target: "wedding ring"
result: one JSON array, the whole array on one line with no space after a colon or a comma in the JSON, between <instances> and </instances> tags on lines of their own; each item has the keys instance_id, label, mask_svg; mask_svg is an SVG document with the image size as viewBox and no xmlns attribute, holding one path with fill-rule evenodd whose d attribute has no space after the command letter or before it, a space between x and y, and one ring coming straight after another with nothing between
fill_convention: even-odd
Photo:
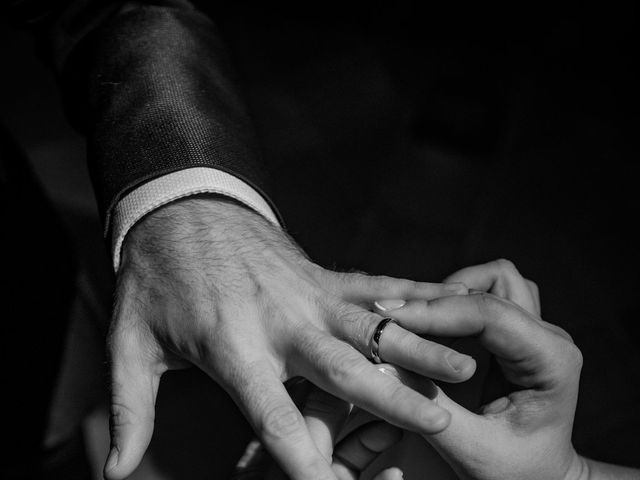
<instances>
[{"instance_id":1,"label":"wedding ring","mask_svg":"<svg viewBox=\"0 0 640 480\"><path fill-rule=\"evenodd\" d=\"M374 363L379 364L383 362L379 355L379 345L381 336L386 326L392 323L398 324L393 318L387 317L381 320L378 324L375 330L371 339L370 346L371 358Z\"/></svg>"}]
</instances>

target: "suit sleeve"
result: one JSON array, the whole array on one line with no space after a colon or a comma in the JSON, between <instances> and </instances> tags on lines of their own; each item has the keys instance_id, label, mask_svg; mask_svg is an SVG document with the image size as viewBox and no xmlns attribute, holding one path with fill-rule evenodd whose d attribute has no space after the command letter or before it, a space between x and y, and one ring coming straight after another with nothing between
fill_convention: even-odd
<instances>
[{"instance_id":1,"label":"suit sleeve","mask_svg":"<svg viewBox=\"0 0 640 480\"><path fill-rule=\"evenodd\" d=\"M196 167L214 168L242 180L264 197L270 205L266 175L262 172L251 122L235 84L233 71L221 40L211 19L183 0L144 2L111 2L87 0L61 4L47 12L45 21L38 20L46 56L58 72L66 108L73 125L87 136L88 160L101 214L107 224L114 206L129 192L144 183L169 173Z\"/></svg>"}]
</instances>

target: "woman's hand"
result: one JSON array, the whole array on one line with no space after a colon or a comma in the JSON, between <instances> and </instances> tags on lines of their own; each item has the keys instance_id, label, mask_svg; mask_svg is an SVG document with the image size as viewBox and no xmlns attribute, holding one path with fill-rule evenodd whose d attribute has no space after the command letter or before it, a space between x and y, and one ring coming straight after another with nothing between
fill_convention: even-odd
<instances>
[{"instance_id":1,"label":"woman's hand","mask_svg":"<svg viewBox=\"0 0 640 480\"><path fill-rule=\"evenodd\" d=\"M441 433L424 436L452 467L460 478L479 480L525 479L530 480L552 480L639 479L640 470L596 462L579 456L572 446L571 437L582 359L582 355L566 331L541 319L538 289L532 282L523 278L511 262L500 260L495 262L463 269L448 277L447 281L463 282L472 289L491 291L464 296L442 298L430 301L389 300L376 302L381 306L394 307L392 313L388 307L384 313L393 315L402 324L425 334L444 337L477 336L486 349L495 356L505 377L514 386L511 392L484 405L479 412L471 412L453 401L431 381L400 368L388 365L381 370L390 377L421 392L452 413L451 424ZM314 440L323 436L314 429Z\"/></svg>"},{"instance_id":2,"label":"woman's hand","mask_svg":"<svg viewBox=\"0 0 640 480\"><path fill-rule=\"evenodd\" d=\"M539 316L541 312L539 289L534 282L523 277L511 261L504 259L499 259L483 264L464 268L455 272L443 281L447 284L464 284L468 289L486 292L511 301L527 311ZM374 304L376 311L382 315L391 316L407 329L416 324L420 328L420 323L425 316L428 307L429 299L379 299Z\"/></svg>"},{"instance_id":3,"label":"woman's hand","mask_svg":"<svg viewBox=\"0 0 640 480\"><path fill-rule=\"evenodd\" d=\"M452 413L451 425L442 433L425 437L463 478L495 480L505 479L566 479L578 476L583 464L570 443L582 360L582 355L567 333L505 299L486 293L481 293L457 298L444 298L430 302L428 315L425 319L425 333L446 336L477 335L484 347L495 356L507 380L515 386L512 392L483 406L479 413L470 412L452 401L440 390L436 399L437 403Z\"/></svg>"},{"instance_id":4,"label":"woman's hand","mask_svg":"<svg viewBox=\"0 0 640 480\"><path fill-rule=\"evenodd\" d=\"M585 463L576 453L571 443L571 436L582 358L579 350L565 331L539 318L540 307L537 288L521 276L510 262L498 261L464 269L449 277L448 281L463 281L469 288L493 292L425 301L408 301L390 314L403 326L424 334L446 337L477 336L482 344L497 360L505 377L514 386L511 392L483 406L480 412L471 412L458 405L438 388L435 400L452 414L451 424L445 431L425 437L451 465L459 476L478 480L523 479L564 479L579 478L584 472ZM432 389L434 384L398 368L396 372L403 382L417 388Z\"/></svg>"}]
</instances>

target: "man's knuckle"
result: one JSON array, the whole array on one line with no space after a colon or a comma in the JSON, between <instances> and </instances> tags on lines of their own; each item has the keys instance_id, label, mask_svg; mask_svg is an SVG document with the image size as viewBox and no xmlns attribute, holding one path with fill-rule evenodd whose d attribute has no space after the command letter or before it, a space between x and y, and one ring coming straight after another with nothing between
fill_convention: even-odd
<instances>
[{"instance_id":1,"label":"man's knuckle","mask_svg":"<svg viewBox=\"0 0 640 480\"><path fill-rule=\"evenodd\" d=\"M438 353L437 350L438 350L437 346L429 342L419 339L413 339L408 342L407 349L408 353L415 358L426 358L431 357Z\"/></svg>"},{"instance_id":2,"label":"man's knuckle","mask_svg":"<svg viewBox=\"0 0 640 480\"><path fill-rule=\"evenodd\" d=\"M403 292L409 292L417 290L419 287L419 283L415 281L406 279L397 279L389 278L390 286L393 286L396 292L400 293Z\"/></svg>"},{"instance_id":3,"label":"man's knuckle","mask_svg":"<svg viewBox=\"0 0 640 480\"><path fill-rule=\"evenodd\" d=\"M344 409L348 408L348 404L344 401L336 397L321 390L317 389L310 394L305 403L305 411L334 415Z\"/></svg>"},{"instance_id":4,"label":"man's knuckle","mask_svg":"<svg viewBox=\"0 0 640 480\"><path fill-rule=\"evenodd\" d=\"M389 295L396 295L405 292L415 290L419 284L415 281L407 279L401 279L383 275L368 276L370 285L377 286L381 291L379 292Z\"/></svg>"},{"instance_id":5,"label":"man's knuckle","mask_svg":"<svg viewBox=\"0 0 640 480\"><path fill-rule=\"evenodd\" d=\"M341 284L341 285L353 283L357 280L356 274L350 272L336 271L327 269L321 274L326 277L329 282L333 282L337 284Z\"/></svg>"},{"instance_id":6,"label":"man's knuckle","mask_svg":"<svg viewBox=\"0 0 640 480\"><path fill-rule=\"evenodd\" d=\"M372 321L372 314L354 305L347 304L343 304L337 308L338 320L343 324L341 330L346 332L348 342L361 348L365 348L376 327L377 322Z\"/></svg>"},{"instance_id":7,"label":"man's knuckle","mask_svg":"<svg viewBox=\"0 0 640 480\"><path fill-rule=\"evenodd\" d=\"M283 404L279 404L270 407L266 412L257 430L265 440L278 440L290 437L297 434L301 430L302 421L301 414L293 405Z\"/></svg>"},{"instance_id":8,"label":"man's knuckle","mask_svg":"<svg viewBox=\"0 0 640 480\"><path fill-rule=\"evenodd\" d=\"M334 301L329 303L328 308L331 310L332 316L341 322L349 322L353 321L357 319L359 314L363 311L361 308L351 303L342 301Z\"/></svg>"},{"instance_id":9,"label":"man's knuckle","mask_svg":"<svg viewBox=\"0 0 640 480\"><path fill-rule=\"evenodd\" d=\"M111 405L110 416L110 422L113 427L120 427L136 423L132 420L135 418L129 408L122 404L115 403Z\"/></svg>"},{"instance_id":10,"label":"man's knuckle","mask_svg":"<svg viewBox=\"0 0 640 480\"><path fill-rule=\"evenodd\" d=\"M137 425L146 421L149 422L154 422L153 409L146 413L142 414L136 411L123 402L118 400L114 400L111 405L110 412L110 422L113 427L121 427L131 425Z\"/></svg>"},{"instance_id":11,"label":"man's knuckle","mask_svg":"<svg viewBox=\"0 0 640 480\"><path fill-rule=\"evenodd\" d=\"M366 273L360 272L355 272L351 272L343 273L344 278L352 282L356 285L361 286L367 286L375 277L371 276Z\"/></svg>"},{"instance_id":12,"label":"man's knuckle","mask_svg":"<svg viewBox=\"0 0 640 480\"><path fill-rule=\"evenodd\" d=\"M306 272L317 281L324 285L333 285L335 278L335 272L328 270L321 266L315 263L310 261L306 261L303 267Z\"/></svg>"},{"instance_id":13,"label":"man's knuckle","mask_svg":"<svg viewBox=\"0 0 640 480\"><path fill-rule=\"evenodd\" d=\"M126 351L133 351L138 349L141 344L147 343L152 334L150 325L146 322L139 319L120 319L113 322L110 328L107 339L107 345L110 352L121 350Z\"/></svg>"},{"instance_id":14,"label":"man's knuckle","mask_svg":"<svg viewBox=\"0 0 640 480\"><path fill-rule=\"evenodd\" d=\"M328 378L336 385L343 385L352 380L354 375L358 375L361 367L361 359L359 354L353 350L348 348L342 351L333 352L327 356L326 363L326 370Z\"/></svg>"},{"instance_id":15,"label":"man's knuckle","mask_svg":"<svg viewBox=\"0 0 640 480\"><path fill-rule=\"evenodd\" d=\"M407 387L399 383L388 386L387 396L388 405L401 405L407 401Z\"/></svg>"}]
</instances>

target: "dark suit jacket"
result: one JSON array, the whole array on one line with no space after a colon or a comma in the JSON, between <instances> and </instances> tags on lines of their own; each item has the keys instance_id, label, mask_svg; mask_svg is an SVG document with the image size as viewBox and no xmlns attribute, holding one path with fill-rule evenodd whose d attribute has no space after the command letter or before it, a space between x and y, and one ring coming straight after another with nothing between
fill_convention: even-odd
<instances>
[{"instance_id":1,"label":"dark suit jacket","mask_svg":"<svg viewBox=\"0 0 640 480\"><path fill-rule=\"evenodd\" d=\"M259 165L252 126L233 81L233 72L212 20L184 0L140 2L73 0L50 2L23 0L12 6L11 13L15 20L32 26L40 38L40 52L57 71L71 123L86 135L88 142L88 159L100 210L104 219L122 195L144 182L164 174L191 167L202 166L214 167L235 175L266 196L267 180Z\"/></svg>"}]
</instances>

